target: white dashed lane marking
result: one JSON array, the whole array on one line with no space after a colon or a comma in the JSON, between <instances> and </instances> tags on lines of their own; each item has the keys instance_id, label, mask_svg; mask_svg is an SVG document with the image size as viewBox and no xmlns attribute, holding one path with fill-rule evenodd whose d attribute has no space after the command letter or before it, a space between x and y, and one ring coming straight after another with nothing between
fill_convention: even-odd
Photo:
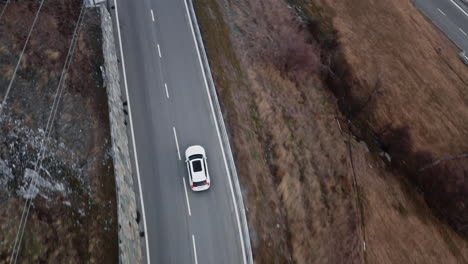
<instances>
[{"instance_id":1,"label":"white dashed lane marking","mask_svg":"<svg viewBox=\"0 0 468 264\"><path fill-rule=\"evenodd\" d=\"M446 16L446 15L441 9L437 8L437 9L442 15Z\"/></svg>"}]
</instances>

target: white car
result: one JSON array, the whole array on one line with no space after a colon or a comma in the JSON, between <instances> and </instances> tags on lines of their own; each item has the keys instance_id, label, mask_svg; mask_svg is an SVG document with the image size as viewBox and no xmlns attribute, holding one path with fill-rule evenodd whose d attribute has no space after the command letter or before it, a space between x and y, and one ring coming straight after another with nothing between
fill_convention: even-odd
<instances>
[{"instance_id":1,"label":"white car","mask_svg":"<svg viewBox=\"0 0 468 264\"><path fill-rule=\"evenodd\" d=\"M201 191L206 190L210 188L210 179L206 161L207 160L205 151L203 147L198 145L194 145L187 148L185 152L186 161L191 189L194 191Z\"/></svg>"}]
</instances>

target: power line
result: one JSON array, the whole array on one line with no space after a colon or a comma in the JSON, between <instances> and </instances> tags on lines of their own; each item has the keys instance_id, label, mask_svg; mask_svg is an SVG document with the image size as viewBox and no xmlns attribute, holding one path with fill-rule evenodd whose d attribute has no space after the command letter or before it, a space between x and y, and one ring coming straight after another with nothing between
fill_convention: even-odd
<instances>
[{"instance_id":1,"label":"power line","mask_svg":"<svg viewBox=\"0 0 468 264\"><path fill-rule=\"evenodd\" d=\"M37 21L38 18L44 2L44 0L42 0L38 10L36 13L33 23L30 29L26 40L21 53L20 54L19 58L12 77L9 84L5 95L1 105L0 106L0 117L1 119L3 109L7 99L13 83L18 69L20 65L23 56L30 38Z\"/></svg>"},{"instance_id":2,"label":"power line","mask_svg":"<svg viewBox=\"0 0 468 264\"><path fill-rule=\"evenodd\" d=\"M64 82L73 56L77 41L77 37L83 21L86 11L84 2L83 2L77 22L73 35L66 59L63 66L60 78L54 98L51 112L49 115L45 131L44 137L42 140L38 157L35 163L34 169L35 173L39 167L40 168L42 164L43 154L45 150L46 142L52 129L52 125L55 119L60 101L64 90ZM16 263L19 253L23 236L32 202L33 197L27 197L23 210L18 231L16 236L12 253L10 260L10 263ZM30 193L35 186L37 177L38 174L34 174L29 186L27 193Z\"/></svg>"},{"instance_id":3,"label":"power line","mask_svg":"<svg viewBox=\"0 0 468 264\"><path fill-rule=\"evenodd\" d=\"M1 13L0 14L0 20L3 16L5 11L11 0L7 0L7 1L2 9Z\"/></svg>"}]
</instances>

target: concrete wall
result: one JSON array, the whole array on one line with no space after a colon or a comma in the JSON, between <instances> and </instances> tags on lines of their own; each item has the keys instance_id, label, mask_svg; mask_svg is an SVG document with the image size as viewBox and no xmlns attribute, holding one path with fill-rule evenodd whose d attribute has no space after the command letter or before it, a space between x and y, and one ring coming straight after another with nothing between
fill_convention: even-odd
<instances>
[{"instance_id":1,"label":"concrete wall","mask_svg":"<svg viewBox=\"0 0 468 264\"><path fill-rule=\"evenodd\" d=\"M116 181L118 214L119 232L119 262L133 264L141 263L142 256L139 233L139 226L137 220L137 207L132 175L132 167L130 161L129 146L127 130L123 110L123 104L121 97L120 76L113 31L112 19L105 5L99 5L103 38L103 49L105 64L103 68L104 81L108 96L110 123L112 142L112 149Z\"/></svg>"}]
</instances>

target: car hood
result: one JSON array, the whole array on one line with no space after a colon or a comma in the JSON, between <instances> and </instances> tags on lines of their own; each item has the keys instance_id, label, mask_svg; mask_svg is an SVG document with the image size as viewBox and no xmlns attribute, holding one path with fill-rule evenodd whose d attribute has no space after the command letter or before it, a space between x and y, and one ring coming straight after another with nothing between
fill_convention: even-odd
<instances>
[{"instance_id":1,"label":"car hood","mask_svg":"<svg viewBox=\"0 0 468 264\"><path fill-rule=\"evenodd\" d=\"M205 156L205 152L204 148L198 145L193 145L195 146L191 146L188 148L187 149L185 153L186 157L187 158L191 156L196 154L200 154L204 156Z\"/></svg>"}]
</instances>

